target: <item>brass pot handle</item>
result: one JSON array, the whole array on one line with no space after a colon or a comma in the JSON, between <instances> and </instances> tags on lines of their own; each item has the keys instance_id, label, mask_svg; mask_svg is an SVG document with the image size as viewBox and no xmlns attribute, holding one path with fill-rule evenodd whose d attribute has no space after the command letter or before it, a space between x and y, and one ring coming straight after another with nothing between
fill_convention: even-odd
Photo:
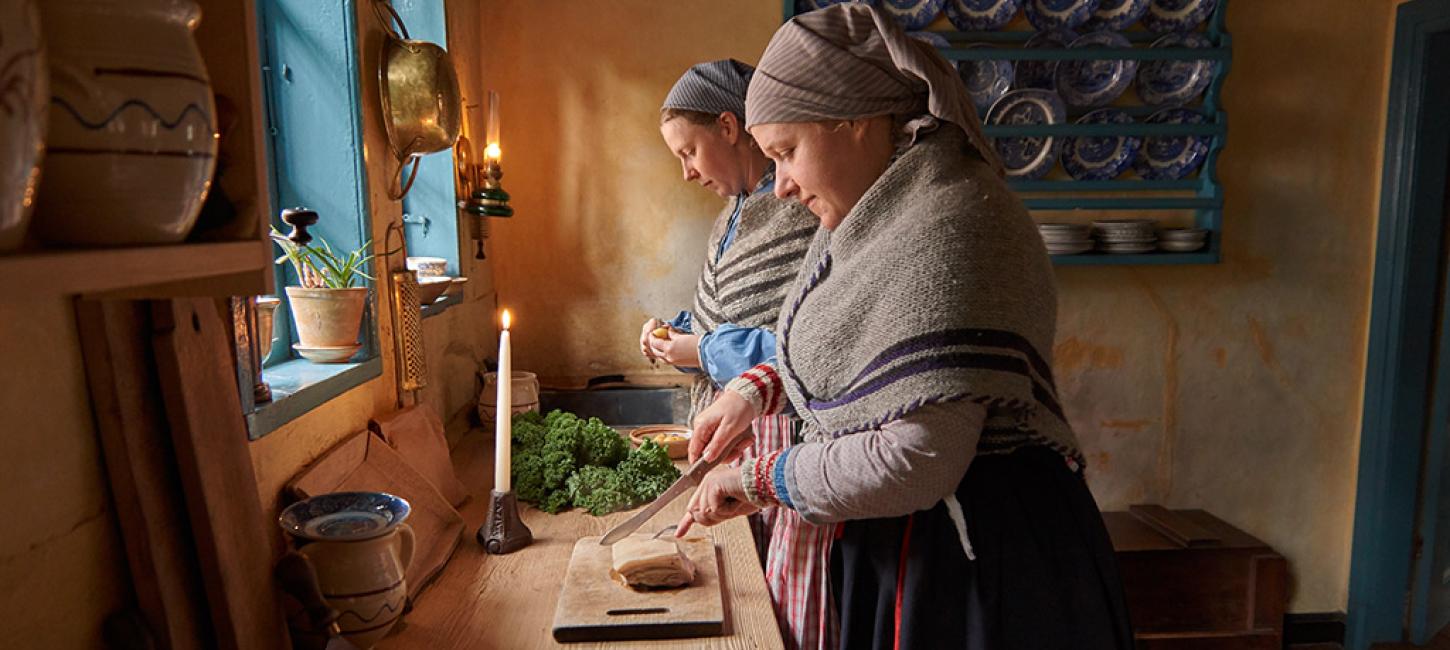
<instances>
[{"instance_id":1,"label":"brass pot handle","mask_svg":"<svg viewBox=\"0 0 1450 650\"><path fill-rule=\"evenodd\" d=\"M375 0L374 5L375 13L385 29L392 38L399 40L405 40L410 39L410 35L405 23L397 12L391 5L391 0ZM396 21L397 29L394 29L393 24L377 10L379 5L390 14L392 21ZM401 29L401 35L398 34Z\"/></svg>"},{"instance_id":2,"label":"brass pot handle","mask_svg":"<svg viewBox=\"0 0 1450 650\"><path fill-rule=\"evenodd\" d=\"M399 166L396 178L389 182L388 192L389 198L393 200L400 200L405 197L410 190L416 178L420 164L420 156L416 155L410 155L405 158L399 160ZM404 184L403 180L403 172L409 162L413 163L412 170ZM401 182L401 187L395 193L394 189Z\"/></svg>"}]
</instances>

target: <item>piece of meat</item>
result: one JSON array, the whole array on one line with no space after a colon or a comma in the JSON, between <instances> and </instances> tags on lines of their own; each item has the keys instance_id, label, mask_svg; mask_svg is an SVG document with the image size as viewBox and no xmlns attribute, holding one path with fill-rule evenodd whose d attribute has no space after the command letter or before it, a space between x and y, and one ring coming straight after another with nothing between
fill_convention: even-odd
<instances>
[{"instance_id":1,"label":"piece of meat","mask_svg":"<svg viewBox=\"0 0 1450 650\"><path fill-rule=\"evenodd\" d=\"M628 586L638 589L670 588L683 586L694 582L697 570L674 537L668 534L656 540L646 535L632 535L612 545L613 566L610 574Z\"/></svg>"}]
</instances>

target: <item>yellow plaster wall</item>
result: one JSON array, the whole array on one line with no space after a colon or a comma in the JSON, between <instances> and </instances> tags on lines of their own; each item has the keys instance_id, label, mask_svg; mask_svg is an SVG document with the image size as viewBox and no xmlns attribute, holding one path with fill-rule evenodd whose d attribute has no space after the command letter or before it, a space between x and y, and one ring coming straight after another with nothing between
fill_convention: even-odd
<instances>
[{"instance_id":1,"label":"yellow plaster wall","mask_svg":"<svg viewBox=\"0 0 1450 650\"><path fill-rule=\"evenodd\" d=\"M1236 45L1224 98L1232 126L1219 170L1227 193L1223 263L1212 267L1063 268L1057 361L1063 398L1092 462L1091 483L1102 507L1116 509L1144 501L1207 509L1271 543L1290 558L1295 576L1293 611L1341 610L1346 603L1361 394L1389 47L1394 1L1232 3L1228 22ZM502 252L495 263L500 300L520 312L516 365L554 378L649 370L635 352L635 333L643 317L671 313L689 303L707 225L722 203L713 195L680 181L678 166L658 139L656 118L660 100L681 71L697 61L730 56L753 63L780 20L780 2L621 1L606 11L561 11L552 3L489 3L481 10L489 85L502 91L505 182L519 215L494 229Z\"/></svg>"}]
</instances>

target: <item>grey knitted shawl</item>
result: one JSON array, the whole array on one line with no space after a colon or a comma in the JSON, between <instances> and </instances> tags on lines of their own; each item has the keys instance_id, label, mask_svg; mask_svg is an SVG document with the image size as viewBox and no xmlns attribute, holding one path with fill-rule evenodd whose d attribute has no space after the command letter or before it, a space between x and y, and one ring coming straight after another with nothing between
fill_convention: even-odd
<instances>
[{"instance_id":1,"label":"grey knitted shawl","mask_svg":"<svg viewBox=\"0 0 1450 650\"><path fill-rule=\"evenodd\" d=\"M1057 306L1053 272L1042 241L1024 207L988 163L964 147L965 137L959 129L944 125L901 154L863 196L835 231L819 230L780 316L778 351L782 380L810 438L820 440L875 429L926 404L966 400L985 405L989 411L977 453L1007 453L1027 445L1047 445L1081 466L1081 454L1058 400L1050 365Z\"/></svg>"},{"instance_id":2,"label":"grey knitted shawl","mask_svg":"<svg viewBox=\"0 0 1450 650\"><path fill-rule=\"evenodd\" d=\"M730 201L715 222L706 252L706 261L697 283L693 315L695 334L705 334L725 323L774 331L778 314L788 288L800 268L801 261L818 226L818 220L796 201L781 201L765 190ZM713 399L716 388L708 376L701 373L692 388L692 417ZM737 201L744 201L733 241L717 262L715 256Z\"/></svg>"}]
</instances>

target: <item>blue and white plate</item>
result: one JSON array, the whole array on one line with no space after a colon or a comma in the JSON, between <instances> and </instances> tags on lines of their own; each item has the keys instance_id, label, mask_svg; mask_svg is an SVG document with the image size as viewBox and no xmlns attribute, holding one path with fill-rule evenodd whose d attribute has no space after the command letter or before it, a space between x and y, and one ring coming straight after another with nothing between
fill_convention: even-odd
<instances>
[{"instance_id":1,"label":"blue and white plate","mask_svg":"<svg viewBox=\"0 0 1450 650\"><path fill-rule=\"evenodd\" d=\"M1163 33L1172 32L1183 32L1195 30L1214 11L1218 0L1152 0L1147 12L1142 18L1143 25L1150 31Z\"/></svg>"},{"instance_id":2,"label":"blue and white plate","mask_svg":"<svg viewBox=\"0 0 1450 650\"><path fill-rule=\"evenodd\" d=\"M1084 31L1098 31L1102 30L1119 31L1125 30L1142 18L1149 5L1149 0L1101 0L1100 4L1089 19L1082 26Z\"/></svg>"},{"instance_id":3,"label":"blue and white plate","mask_svg":"<svg viewBox=\"0 0 1450 650\"><path fill-rule=\"evenodd\" d=\"M1160 60L1144 62L1139 68L1137 78L1137 93L1144 103L1154 106L1183 105L1193 101L1210 85L1215 73L1215 62L1211 60ZM1162 36L1151 45L1156 48L1210 48L1213 43L1205 36L1198 33L1173 33Z\"/></svg>"},{"instance_id":4,"label":"blue and white plate","mask_svg":"<svg viewBox=\"0 0 1450 650\"><path fill-rule=\"evenodd\" d=\"M1060 62L1055 71L1056 89L1070 106L1081 108L1089 108L1107 105L1119 97L1132 83L1138 67L1137 61L1122 59L1101 59L1097 60L1067 60ZM1123 36L1113 32L1100 31L1083 35L1070 44L1068 48L1108 48L1131 49L1131 43Z\"/></svg>"},{"instance_id":5,"label":"blue and white plate","mask_svg":"<svg viewBox=\"0 0 1450 650\"><path fill-rule=\"evenodd\" d=\"M1036 88L1051 90L1056 90L1055 71L1060 62L1054 61L1023 60L1016 62L1013 89ZM1036 33L1025 42L1025 49L1063 49L1078 38L1078 34L1070 30L1062 29Z\"/></svg>"},{"instance_id":6,"label":"blue and white plate","mask_svg":"<svg viewBox=\"0 0 1450 650\"><path fill-rule=\"evenodd\" d=\"M1146 136L1134 162L1134 167L1140 176L1149 180L1177 180L1187 177L1201 166L1208 154L1210 140L1208 136L1183 135L1179 136ZM1155 113L1145 121L1150 124L1201 124L1207 121L1204 116L1194 111L1182 108L1170 108Z\"/></svg>"},{"instance_id":7,"label":"blue and white plate","mask_svg":"<svg viewBox=\"0 0 1450 650\"><path fill-rule=\"evenodd\" d=\"M1027 18L1034 27L1041 31L1056 29L1074 29L1087 21L1098 7L1101 0L1025 0L1024 11Z\"/></svg>"},{"instance_id":8,"label":"blue and white plate","mask_svg":"<svg viewBox=\"0 0 1450 650\"><path fill-rule=\"evenodd\" d=\"M985 114L993 104L1011 89L1014 75L1013 61L1002 59L994 60L963 60L958 62L959 74L979 115ZM967 47L974 49L986 47L981 44L974 44Z\"/></svg>"},{"instance_id":9,"label":"blue and white plate","mask_svg":"<svg viewBox=\"0 0 1450 650\"><path fill-rule=\"evenodd\" d=\"M950 41L940 34L936 32L928 31L914 31L906 33L908 36L928 44L937 49L949 49L953 47ZM960 62L948 60L954 69L960 69Z\"/></svg>"},{"instance_id":10,"label":"blue and white plate","mask_svg":"<svg viewBox=\"0 0 1450 650\"><path fill-rule=\"evenodd\" d=\"M1115 178L1131 166L1142 143L1139 136L1126 135L1122 136L1080 136L1066 138L1061 155L1063 167L1075 180L1109 180ZM1124 111L1113 108L1105 108L1090 112L1077 120L1075 124L1133 124L1133 118Z\"/></svg>"},{"instance_id":11,"label":"blue and white plate","mask_svg":"<svg viewBox=\"0 0 1450 650\"><path fill-rule=\"evenodd\" d=\"M894 18L903 29L909 31L921 30L927 27L941 12L946 0L877 0L878 5Z\"/></svg>"},{"instance_id":12,"label":"blue and white plate","mask_svg":"<svg viewBox=\"0 0 1450 650\"><path fill-rule=\"evenodd\" d=\"M998 30L1010 22L1020 7L1022 0L948 0L945 8L949 21L960 31L985 31Z\"/></svg>"},{"instance_id":13,"label":"blue and white plate","mask_svg":"<svg viewBox=\"0 0 1450 650\"><path fill-rule=\"evenodd\" d=\"M337 492L317 495L291 505L282 512L278 520L279 524L287 533L300 538L317 541L354 541L374 538L388 533L408 517L411 507L405 499L383 492Z\"/></svg>"},{"instance_id":14,"label":"blue and white plate","mask_svg":"<svg viewBox=\"0 0 1450 650\"><path fill-rule=\"evenodd\" d=\"M1063 123L1066 117L1066 108L1061 99L1053 91L1038 89L1022 89L1008 92L992 106L988 114L987 123L995 125L1034 125ZM994 147L1002 160L1008 177L1015 180L1028 180L1040 178L1048 173L1056 163L1062 144L1061 139L1053 136L995 138Z\"/></svg>"}]
</instances>

